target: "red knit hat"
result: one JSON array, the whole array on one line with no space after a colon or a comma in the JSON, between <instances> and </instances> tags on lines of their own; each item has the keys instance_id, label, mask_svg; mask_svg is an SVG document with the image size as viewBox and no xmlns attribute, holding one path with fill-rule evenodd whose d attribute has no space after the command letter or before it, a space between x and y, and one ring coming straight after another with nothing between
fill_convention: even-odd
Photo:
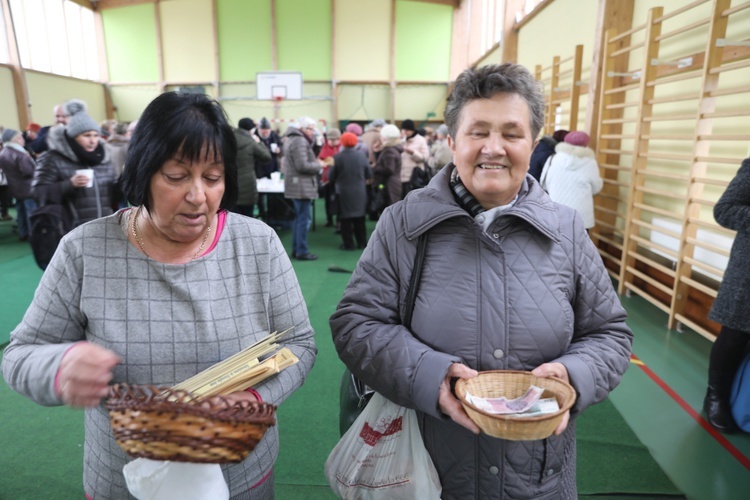
<instances>
[{"instance_id":1,"label":"red knit hat","mask_svg":"<svg viewBox=\"0 0 750 500\"><path fill-rule=\"evenodd\" d=\"M40 131L41 127L39 124L35 123L31 122L33 123L29 123L27 129L29 131L37 132L38 133Z\"/></svg>"},{"instance_id":2,"label":"red knit hat","mask_svg":"<svg viewBox=\"0 0 750 500\"><path fill-rule=\"evenodd\" d=\"M343 146L349 148L355 147L358 143L358 139L356 135L350 132L345 132L341 137L340 141Z\"/></svg>"}]
</instances>

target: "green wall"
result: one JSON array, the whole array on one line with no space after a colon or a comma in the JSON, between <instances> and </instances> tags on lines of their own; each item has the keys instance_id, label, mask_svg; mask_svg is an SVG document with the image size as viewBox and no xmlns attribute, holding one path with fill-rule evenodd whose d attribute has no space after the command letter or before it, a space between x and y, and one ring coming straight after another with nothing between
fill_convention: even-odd
<instances>
[{"instance_id":1,"label":"green wall","mask_svg":"<svg viewBox=\"0 0 750 500\"><path fill-rule=\"evenodd\" d=\"M158 65L156 35L155 12L153 4L143 4L113 9L102 9L102 18L109 71L110 81L117 82L158 82Z\"/></svg>"},{"instance_id":2,"label":"green wall","mask_svg":"<svg viewBox=\"0 0 750 500\"><path fill-rule=\"evenodd\" d=\"M255 81L256 73L272 69L272 59L271 20L270 4L269 0L218 0L217 5L218 38L220 70L220 77L223 82L240 81Z\"/></svg>"},{"instance_id":3,"label":"green wall","mask_svg":"<svg viewBox=\"0 0 750 500\"><path fill-rule=\"evenodd\" d=\"M297 71L302 72L304 80L331 80L331 0L307 0L303 2L296 0L276 0L277 31L278 71Z\"/></svg>"},{"instance_id":4,"label":"green wall","mask_svg":"<svg viewBox=\"0 0 750 500\"><path fill-rule=\"evenodd\" d=\"M53 123L54 118L53 111L54 106L74 98L81 99L87 103L88 113L97 122L103 121L106 117L106 113L104 97L104 87L101 83L27 70L25 74L33 121L43 126Z\"/></svg>"},{"instance_id":5,"label":"green wall","mask_svg":"<svg viewBox=\"0 0 750 500\"><path fill-rule=\"evenodd\" d=\"M396 4L396 50L395 79L409 81L449 81L450 67L452 22L453 7L445 5L403 0L399 0Z\"/></svg>"}]
</instances>

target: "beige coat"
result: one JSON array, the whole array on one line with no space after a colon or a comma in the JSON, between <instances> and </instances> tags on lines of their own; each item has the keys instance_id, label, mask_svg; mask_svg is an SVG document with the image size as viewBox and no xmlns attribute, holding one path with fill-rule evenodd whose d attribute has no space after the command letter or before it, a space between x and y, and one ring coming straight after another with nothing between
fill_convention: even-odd
<instances>
[{"instance_id":1,"label":"beige coat","mask_svg":"<svg viewBox=\"0 0 750 500\"><path fill-rule=\"evenodd\" d=\"M413 153L402 152L401 183L410 182L413 171L415 167L424 168L429 157L429 148L426 139L419 134L415 134L404 143L404 148L412 149Z\"/></svg>"}]
</instances>

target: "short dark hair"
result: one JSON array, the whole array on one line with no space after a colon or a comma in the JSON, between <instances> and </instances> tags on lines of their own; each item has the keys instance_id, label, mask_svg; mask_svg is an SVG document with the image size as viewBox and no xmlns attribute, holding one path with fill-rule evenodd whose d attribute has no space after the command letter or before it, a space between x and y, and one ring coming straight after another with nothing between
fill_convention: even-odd
<instances>
[{"instance_id":1,"label":"short dark hair","mask_svg":"<svg viewBox=\"0 0 750 500\"><path fill-rule=\"evenodd\" d=\"M153 175L169 160L178 154L187 162L201 161L201 153L205 154L205 160L212 154L214 161L223 161L225 190L219 209L229 210L236 204L238 198L237 147L234 133L220 104L204 94L168 92L157 97L148 105L139 119L129 144L121 180L123 194L131 205L142 205L149 211L150 182Z\"/></svg>"},{"instance_id":2,"label":"short dark hair","mask_svg":"<svg viewBox=\"0 0 750 500\"><path fill-rule=\"evenodd\" d=\"M530 124L532 135L532 139L536 139L544 124L545 102L543 92L543 85L531 75L525 67L511 63L505 63L500 65L489 65L478 68L469 68L462 72L458 77L448 98L445 110L445 121L449 129L449 133L454 139L458 128L461 111L468 102L478 99L488 99L499 93L511 93L518 94L526 100L530 110Z\"/></svg>"}]
</instances>

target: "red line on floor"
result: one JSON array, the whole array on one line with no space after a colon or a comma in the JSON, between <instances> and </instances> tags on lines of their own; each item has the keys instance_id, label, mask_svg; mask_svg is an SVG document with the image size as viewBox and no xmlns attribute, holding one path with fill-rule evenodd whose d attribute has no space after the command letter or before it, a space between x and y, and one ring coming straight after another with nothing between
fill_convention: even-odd
<instances>
[{"instance_id":1,"label":"red line on floor","mask_svg":"<svg viewBox=\"0 0 750 500\"><path fill-rule=\"evenodd\" d=\"M678 404L721 445L746 468L750 470L750 459L739 450L718 431L711 426L708 422L644 363L632 353L631 357L642 370Z\"/></svg>"}]
</instances>

